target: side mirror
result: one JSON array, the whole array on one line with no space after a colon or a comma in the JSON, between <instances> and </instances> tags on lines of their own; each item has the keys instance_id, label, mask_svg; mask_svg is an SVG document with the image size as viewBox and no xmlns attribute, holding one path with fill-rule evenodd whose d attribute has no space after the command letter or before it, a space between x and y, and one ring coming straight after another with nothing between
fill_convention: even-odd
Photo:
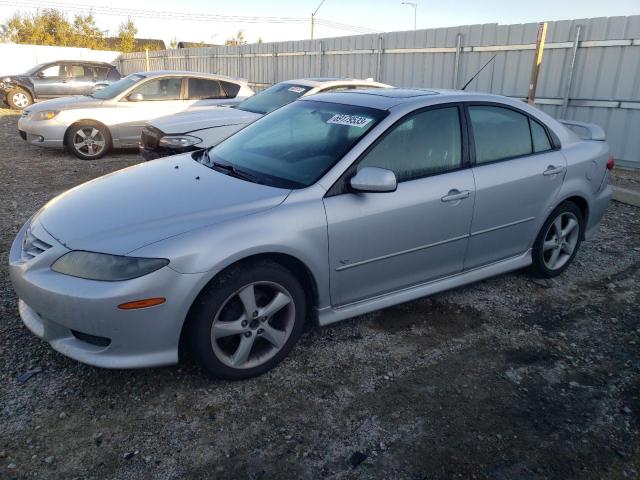
<instances>
[{"instance_id":1,"label":"side mirror","mask_svg":"<svg viewBox=\"0 0 640 480\"><path fill-rule=\"evenodd\" d=\"M144 98L142 94L138 93L133 93L128 96L128 101L135 102L139 102L144 100Z\"/></svg>"},{"instance_id":2,"label":"side mirror","mask_svg":"<svg viewBox=\"0 0 640 480\"><path fill-rule=\"evenodd\" d=\"M393 171L387 169L376 167L364 167L351 178L350 183L352 189L359 192L375 192L379 193L386 192L394 192L397 188L397 180Z\"/></svg>"},{"instance_id":3,"label":"side mirror","mask_svg":"<svg viewBox=\"0 0 640 480\"><path fill-rule=\"evenodd\" d=\"M40 79L45 78L45 76L43 72L40 72L35 76Z\"/></svg>"}]
</instances>

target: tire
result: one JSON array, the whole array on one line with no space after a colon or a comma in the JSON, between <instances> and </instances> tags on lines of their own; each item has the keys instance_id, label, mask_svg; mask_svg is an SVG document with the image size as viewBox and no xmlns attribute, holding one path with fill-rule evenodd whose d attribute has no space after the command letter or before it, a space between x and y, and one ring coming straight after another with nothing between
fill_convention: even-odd
<instances>
[{"instance_id":1,"label":"tire","mask_svg":"<svg viewBox=\"0 0 640 480\"><path fill-rule=\"evenodd\" d=\"M33 104L33 99L30 93L26 90L20 87L15 87L8 92L6 97L6 101L10 108L14 109L21 110Z\"/></svg>"},{"instance_id":2,"label":"tire","mask_svg":"<svg viewBox=\"0 0 640 480\"><path fill-rule=\"evenodd\" d=\"M266 260L253 264L246 264L231 268L212 280L199 295L190 312L187 327L187 339L190 351L202 366L215 377L230 380L239 380L261 375L274 367L288 355L303 331L306 313L306 298L300 283L291 272L276 262Z\"/></svg>"},{"instance_id":3,"label":"tire","mask_svg":"<svg viewBox=\"0 0 640 480\"><path fill-rule=\"evenodd\" d=\"M551 278L559 275L567 269L575 257L581 244L584 232L584 219L581 211L575 203L568 201L559 205L548 217L537 237L532 250L532 271L536 276L544 278Z\"/></svg>"},{"instance_id":4,"label":"tire","mask_svg":"<svg viewBox=\"0 0 640 480\"><path fill-rule=\"evenodd\" d=\"M112 144L112 139L109 129L98 122L86 120L76 123L67 129L64 141L65 145L69 151L77 157L84 160L95 160L101 158L110 151Z\"/></svg>"}]
</instances>

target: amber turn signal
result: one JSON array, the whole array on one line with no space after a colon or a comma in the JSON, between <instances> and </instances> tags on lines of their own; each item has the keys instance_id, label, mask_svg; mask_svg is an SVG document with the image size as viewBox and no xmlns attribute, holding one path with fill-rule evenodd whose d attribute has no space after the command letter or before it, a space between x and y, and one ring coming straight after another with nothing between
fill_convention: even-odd
<instances>
[{"instance_id":1,"label":"amber turn signal","mask_svg":"<svg viewBox=\"0 0 640 480\"><path fill-rule=\"evenodd\" d=\"M118 305L118 308L126 310L134 309L138 309L145 308L162 304L166 302L166 298L159 297L157 298L152 298L133 301L125 303Z\"/></svg>"}]
</instances>

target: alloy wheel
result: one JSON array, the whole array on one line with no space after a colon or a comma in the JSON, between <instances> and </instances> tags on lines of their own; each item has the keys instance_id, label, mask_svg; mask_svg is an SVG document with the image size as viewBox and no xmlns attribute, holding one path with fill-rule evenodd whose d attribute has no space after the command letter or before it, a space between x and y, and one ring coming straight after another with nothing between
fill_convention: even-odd
<instances>
[{"instance_id":1,"label":"alloy wheel","mask_svg":"<svg viewBox=\"0 0 640 480\"><path fill-rule=\"evenodd\" d=\"M76 131L73 137L73 145L76 150L84 155L92 157L100 155L104 150L106 146L106 140L103 134L97 128L91 127L82 127Z\"/></svg>"},{"instance_id":2,"label":"alloy wheel","mask_svg":"<svg viewBox=\"0 0 640 480\"><path fill-rule=\"evenodd\" d=\"M248 369L264 364L279 352L289 339L295 323L295 303L292 296L283 286L273 282L254 282L243 287L228 297L216 313L211 328L211 343L215 356L227 366L239 369Z\"/></svg>"},{"instance_id":3,"label":"alloy wheel","mask_svg":"<svg viewBox=\"0 0 640 480\"><path fill-rule=\"evenodd\" d=\"M17 92L12 95L12 101L15 106L19 108L24 108L28 106L30 102L29 103L29 99L25 93L21 92Z\"/></svg>"},{"instance_id":4,"label":"alloy wheel","mask_svg":"<svg viewBox=\"0 0 640 480\"><path fill-rule=\"evenodd\" d=\"M563 267L571 258L575 250L578 243L580 231L578 219L574 213L570 212L563 212L550 224L545 236L542 250L545 266L550 270L557 270Z\"/></svg>"}]
</instances>

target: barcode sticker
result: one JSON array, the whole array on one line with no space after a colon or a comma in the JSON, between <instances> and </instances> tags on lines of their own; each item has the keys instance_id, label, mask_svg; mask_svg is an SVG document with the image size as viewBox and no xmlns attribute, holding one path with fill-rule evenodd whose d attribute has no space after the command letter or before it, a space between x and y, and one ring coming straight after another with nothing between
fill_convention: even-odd
<instances>
[{"instance_id":1,"label":"barcode sticker","mask_svg":"<svg viewBox=\"0 0 640 480\"><path fill-rule=\"evenodd\" d=\"M295 93L301 93L305 92L305 88L301 87L293 86L289 88L288 91Z\"/></svg>"},{"instance_id":2,"label":"barcode sticker","mask_svg":"<svg viewBox=\"0 0 640 480\"><path fill-rule=\"evenodd\" d=\"M366 117L354 115L342 114L336 114L326 122L330 124L335 124L348 126L352 126L362 128L372 121L372 119Z\"/></svg>"}]
</instances>

